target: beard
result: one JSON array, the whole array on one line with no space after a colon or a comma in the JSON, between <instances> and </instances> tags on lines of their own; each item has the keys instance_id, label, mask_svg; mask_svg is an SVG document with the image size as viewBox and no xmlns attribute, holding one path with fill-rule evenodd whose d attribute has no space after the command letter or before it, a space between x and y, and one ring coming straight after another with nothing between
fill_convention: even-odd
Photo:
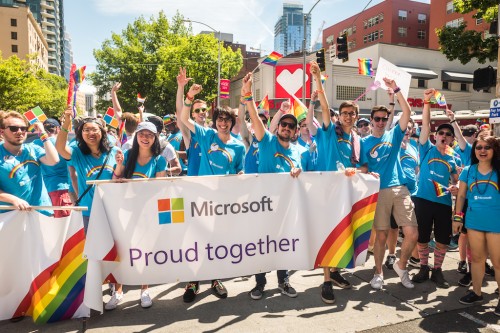
<instances>
[{"instance_id":1,"label":"beard","mask_svg":"<svg viewBox=\"0 0 500 333\"><path fill-rule=\"evenodd\" d=\"M291 141L291 137L285 137L278 133L276 134L278 138L282 141L286 142L290 142Z\"/></svg>"}]
</instances>

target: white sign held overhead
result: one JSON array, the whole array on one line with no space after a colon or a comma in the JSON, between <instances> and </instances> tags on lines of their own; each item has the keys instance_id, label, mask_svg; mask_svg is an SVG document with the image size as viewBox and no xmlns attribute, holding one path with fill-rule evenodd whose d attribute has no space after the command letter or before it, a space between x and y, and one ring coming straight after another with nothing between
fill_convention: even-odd
<instances>
[{"instance_id":1,"label":"white sign held overhead","mask_svg":"<svg viewBox=\"0 0 500 333\"><path fill-rule=\"evenodd\" d=\"M403 70L380 56L376 72L375 81L380 82L380 88L386 90L389 88L384 84L383 78L386 77L394 80L401 90L401 92L406 99L408 98L410 85L411 81L411 74Z\"/></svg>"},{"instance_id":2,"label":"white sign held overhead","mask_svg":"<svg viewBox=\"0 0 500 333\"><path fill-rule=\"evenodd\" d=\"M490 114L489 123L492 124L500 123L500 99L496 98L498 99L492 99L490 103Z\"/></svg>"}]
</instances>

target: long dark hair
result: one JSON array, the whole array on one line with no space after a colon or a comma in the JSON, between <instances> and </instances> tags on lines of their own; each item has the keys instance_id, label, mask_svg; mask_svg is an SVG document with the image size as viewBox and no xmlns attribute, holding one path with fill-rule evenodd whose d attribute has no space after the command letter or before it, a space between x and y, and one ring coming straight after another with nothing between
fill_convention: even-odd
<instances>
[{"instance_id":1,"label":"long dark hair","mask_svg":"<svg viewBox=\"0 0 500 333\"><path fill-rule=\"evenodd\" d=\"M476 151L475 149L478 141L485 141L488 145L492 147L493 151L493 155L491 163L492 165L493 171L495 171L500 181L500 139L494 136L492 131L488 130L480 131L476 139L472 145L471 158L471 165L477 164L480 162L476 156ZM500 193L500 187L499 190Z\"/></svg>"},{"instance_id":2,"label":"long dark hair","mask_svg":"<svg viewBox=\"0 0 500 333\"><path fill-rule=\"evenodd\" d=\"M102 153L106 153L111 150L111 146L107 136L107 133L103 126L98 122L96 118L85 118L82 122L76 129L75 134L79 149L81 150L84 155L88 155L92 152L83 138L83 130L84 124L89 123L93 123L97 124L101 132L101 139L99 143L99 151Z\"/></svg>"},{"instance_id":3,"label":"long dark hair","mask_svg":"<svg viewBox=\"0 0 500 333\"><path fill-rule=\"evenodd\" d=\"M124 172L124 178L131 179L133 175L137 161L139 153L138 134L139 133L135 133L132 148L128 152L128 157ZM155 134L155 140L150 148L152 154L152 158L156 158L161 153L161 149L160 142L158 134Z\"/></svg>"}]
</instances>

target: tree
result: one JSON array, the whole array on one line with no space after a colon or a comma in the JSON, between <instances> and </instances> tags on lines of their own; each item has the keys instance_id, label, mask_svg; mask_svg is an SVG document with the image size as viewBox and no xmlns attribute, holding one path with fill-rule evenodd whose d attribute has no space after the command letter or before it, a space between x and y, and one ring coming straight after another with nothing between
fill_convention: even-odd
<instances>
[{"instance_id":1,"label":"tree","mask_svg":"<svg viewBox=\"0 0 500 333\"><path fill-rule=\"evenodd\" d=\"M208 100L216 98L217 87L218 41L214 35L201 34L193 36L191 29L184 26L183 17L178 13L169 21L161 11L157 18L153 17L148 22L142 17L130 24L119 34L113 33L110 39L105 40L100 49L94 50L94 55L97 61L96 71L89 76L97 90L99 101L95 107L99 110L104 110L109 106L109 102L102 99L111 89L114 82L122 82L122 87L118 92L121 105L124 111L137 111L136 97L138 93L147 98L145 103L146 111L160 115L175 112L175 100L177 85L176 78L180 66L186 67L189 75L197 83L202 84L203 90L201 98ZM236 53L229 48L221 48L221 78L230 78L238 73L242 65L242 57L239 49Z\"/></svg>"},{"instance_id":2,"label":"tree","mask_svg":"<svg viewBox=\"0 0 500 333\"><path fill-rule=\"evenodd\" d=\"M467 30L467 24L463 23L458 27L444 27L436 30L439 40L441 52L450 60L458 59L463 65L476 58L479 63L484 63L487 61L496 61L498 52L498 43L496 33L491 37L483 38L483 33L472 30ZM464 14L477 10L477 13L472 16L475 18L482 18L486 22L492 22L497 18L498 12L498 0L453 0L455 11Z\"/></svg>"},{"instance_id":3,"label":"tree","mask_svg":"<svg viewBox=\"0 0 500 333\"><path fill-rule=\"evenodd\" d=\"M58 116L64 111L66 103L67 84L64 78L51 74L28 61L19 59L17 56L12 56L7 59L2 59L0 54L0 110L11 111L17 111L23 113L36 106L40 106L47 116Z\"/></svg>"}]
</instances>

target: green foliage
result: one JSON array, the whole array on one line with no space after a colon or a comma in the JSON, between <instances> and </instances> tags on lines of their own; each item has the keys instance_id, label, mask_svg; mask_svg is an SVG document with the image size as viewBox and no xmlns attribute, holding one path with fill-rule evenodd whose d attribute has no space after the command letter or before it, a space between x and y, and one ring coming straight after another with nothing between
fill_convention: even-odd
<instances>
[{"instance_id":1,"label":"green foliage","mask_svg":"<svg viewBox=\"0 0 500 333\"><path fill-rule=\"evenodd\" d=\"M22 60L16 56L12 56L7 59L0 59L0 110L24 112L38 105L42 108L47 116L58 116L64 111L66 103L67 84L64 78L49 73L28 61Z\"/></svg>"},{"instance_id":2,"label":"green foliage","mask_svg":"<svg viewBox=\"0 0 500 333\"><path fill-rule=\"evenodd\" d=\"M159 12L158 18L152 17L147 21L142 17L130 24L119 34L113 33L110 39L105 40L100 49L94 50L94 55L97 61L96 71L89 76L97 90L98 100L96 107L102 113L111 103L101 99L108 93L115 82L121 82L122 86L118 93L121 105L124 111L136 112L137 108L136 98L138 93L147 98L145 103L146 111L160 115L174 112L177 86L176 78L180 66L187 68L188 74L197 83L203 85L203 90L199 97L208 100L216 98L217 90L218 42L214 35L201 35L193 36L191 28L186 28L182 16L178 13L169 21L163 12ZM229 48L224 48L221 43L221 78L230 78L238 73L242 65L241 51L234 52Z\"/></svg>"},{"instance_id":3,"label":"green foliage","mask_svg":"<svg viewBox=\"0 0 500 333\"><path fill-rule=\"evenodd\" d=\"M483 33L472 30L467 30L467 24L463 23L458 27L445 27L436 30L440 46L440 51L450 60L454 60L458 59L462 64L466 64L475 58L481 65L487 61L491 62L497 60L498 50L498 41L496 36L492 37L484 38ZM465 14L475 10L478 12L473 16L477 18L482 18L486 22L490 22L498 17L498 0L454 0L455 11Z\"/></svg>"}]
</instances>

